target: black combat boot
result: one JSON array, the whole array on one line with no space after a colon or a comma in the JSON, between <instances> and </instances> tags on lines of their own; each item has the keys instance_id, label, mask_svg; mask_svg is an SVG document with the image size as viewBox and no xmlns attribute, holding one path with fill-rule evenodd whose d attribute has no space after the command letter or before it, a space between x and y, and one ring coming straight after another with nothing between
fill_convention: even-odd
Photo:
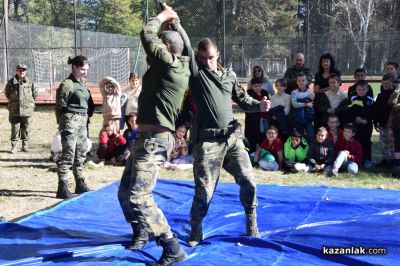
<instances>
[{"instance_id":1,"label":"black combat boot","mask_svg":"<svg viewBox=\"0 0 400 266\"><path fill-rule=\"evenodd\" d=\"M133 249L137 249L141 250L149 241L149 235L147 231L143 229L144 228L137 223L131 223L131 224L133 231L132 241L131 242L127 248L127 249L131 250Z\"/></svg>"},{"instance_id":2,"label":"black combat boot","mask_svg":"<svg viewBox=\"0 0 400 266\"><path fill-rule=\"evenodd\" d=\"M86 185L83 178L78 178L77 177L76 182L75 194L80 194L90 191L89 187Z\"/></svg>"},{"instance_id":3,"label":"black combat boot","mask_svg":"<svg viewBox=\"0 0 400 266\"><path fill-rule=\"evenodd\" d=\"M156 266L167 266L184 260L187 256L185 252L180 245L175 237L173 237L166 239L166 235L162 234L160 237L156 238L157 244L161 246L162 246L163 250L162 256L160 258L155 264L152 265Z\"/></svg>"},{"instance_id":4,"label":"black combat boot","mask_svg":"<svg viewBox=\"0 0 400 266\"><path fill-rule=\"evenodd\" d=\"M56 198L65 199L69 199L73 197L73 196L70 191L69 192L68 186L66 181L59 181L58 186L57 195L56 193Z\"/></svg>"},{"instance_id":5,"label":"black combat boot","mask_svg":"<svg viewBox=\"0 0 400 266\"><path fill-rule=\"evenodd\" d=\"M196 223L191 223L191 231L189 237L188 245L191 247L193 247L199 244L203 239L202 227L202 223L201 221Z\"/></svg>"},{"instance_id":6,"label":"black combat boot","mask_svg":"<svg viewBox=\"0 0 400 266\"><path fill-rule=\"evenodd\" d=\"M256 213L256 209L249 209L245 211L246 213L246 234L247 236L260 237L260 234L258 229L256 217L257 217Z\"/></svg>"}]
</instances>

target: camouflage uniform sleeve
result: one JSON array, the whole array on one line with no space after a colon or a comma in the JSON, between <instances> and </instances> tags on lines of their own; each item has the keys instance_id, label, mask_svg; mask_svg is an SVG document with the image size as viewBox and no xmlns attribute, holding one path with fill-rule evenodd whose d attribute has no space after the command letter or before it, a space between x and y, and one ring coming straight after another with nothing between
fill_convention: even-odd
<instances>
[{"instance_id":1,"label":"camouflage uniform sleeve","mask_svg":"<svg viewBox=\"0 0 400 266\"><path fill-rule=\"evenodd\" d=\"M62 108L67 107L69 97L73 87L73 85L72 81L68 80L62 82L56 92L56 104L55 111L56 115L57 123L59 123L61 115Z\"/></svg>"},{"instance_id":2,"label":"camouflage uniform sleeve","mask_svg":"<svg viewBox=\"0 0 400 266\"><path fill-rule=\"evenodd\" d=\"M239 84L236 79L236 75L232 72L229 74L235 76L235 81L234 86L232 92L232 100L241 108L246 112L260 112L260 102L257 100L248 95L246 91Z\"/></svg>"},{"instance_id":3,"label":"camouflage uniform sleeve","mask_svg":"<svg viewBox=\"0 0 400 266\"><path fill-rule=\"evenodd\" d=\"M395 90L391 95L388 100L387 103L390 106L396 106L394 105L398 104L399 98L398 96L400 95L400 91Z\"/></svg>"},{"instance_id":4,"label":"camouflage uniform sleeve","mask_svg":"<svg viewBox=\"0 0 400 266\"><path fill-rule=\"evenodd\" d=\"M32 92L32 96L35 100L38 94L37 88L36 87L34 83L32 81L32 87L31 88Z\"/></svg>"},{"instance_id":5,"label":"camouflage uniform sleeve","mask_svg":"<svg viewBox=\"0 0 400 266\"><path fill-rule=\"evenodd\" d=\"M161 21L156 18L149 21L144 27L140 34L143 47L146 53L148 58L149 64L155 64L160 61L170 65L174 61L174 57L167 49L165 44L158 38L157 34L161 26Z\"/></svg>"},{"instance_id":6,"label":"camouflage uniform sleeve","mask_svg":"<svg viewBox=\"0 0 400 266\"><path fill-rule=\"evenodd\" d=\"M181 35L184 45L183 55L190 55L190 53L194 53L193 52L189 38L186 32L183 28L180 23L177 19L175 19L170 23L172 30L176 31Z\"/></svg>"},{"instance_id":7,"label":"camouflage uniform sleeve","mask_svg":"<svg viewBox=\"0 0 400 266\"><path fill-rule=\"evenodd\" d=\"M9 81L8 81L5 88L5 95L8 100L9 100L11 92L12 86L11 82Z\"/></svg>"},{"instance_id":8,"label":"camouflage uniform sleeve","mask_svg":"<svg viewBox=\"0 0 400 266\"><path fill-rule=\"evenodd\" d=\"M305 72L307 78L308 84L307 82L308 86L311 82L312 84L313 76L311 70L312 69L307 68Z\"/></svg>"}]
</instances>

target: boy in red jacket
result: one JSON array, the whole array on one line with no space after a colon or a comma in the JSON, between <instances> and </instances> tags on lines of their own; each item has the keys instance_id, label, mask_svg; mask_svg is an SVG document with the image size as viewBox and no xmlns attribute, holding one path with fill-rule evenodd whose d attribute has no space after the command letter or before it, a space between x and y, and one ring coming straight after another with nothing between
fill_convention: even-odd
<instances>
[{"instance_id":1,"label":"boy in red jacket","mask_svg":"<svg viewBox=\"0 0 400 266\"><path fill-rule=\"evenodd\" d=\"M359 167L358 165L362 163L363 159L363 154L361 144L354 138L355 134L355 127L353 123L346 123L343 130L344 140L338 140L335 146L335 149L338 154L335 161L334 161L332 170L332 174L336 176L338 175L339 170L345 170L349 173L353 174L357 174Z\"/></svg>"}]
</instances>

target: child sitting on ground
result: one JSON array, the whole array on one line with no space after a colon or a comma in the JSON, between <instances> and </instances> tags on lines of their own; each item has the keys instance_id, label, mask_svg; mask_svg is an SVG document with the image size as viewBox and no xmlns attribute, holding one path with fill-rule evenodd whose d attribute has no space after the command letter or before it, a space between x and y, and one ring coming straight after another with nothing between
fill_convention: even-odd
<instances>
[{"instance_id":1,"label":"child sitting on ground","mask_svg":"<svg viewBox=\"0 0 400 266\"><path fill-rule=\"evenodd\" d=\"M99 165L104 166L105 163L112 165L121 165L124 163L118 160L118 159L123 152L124 152L124 148L127 142L123 135L119 134L117 130L113 121L109 121L104 124L103 129L100 133L99 138L99 146L97 152L97 154L100 160Z\"/></svg>"},{"instance_id":2,"label":"child sitting on ground","mask_svg":"<svg viewBox=\"0 0 400 266\"><path fill-rule=\"evenodd\" d=\"M254 162L258 162L259 166L264 170L269 171L276 171L282 167L283 155L283 145L282 141L278 137L278 130L275 126L271 125L267 130L265 135L266 137L265 139L257 149L254 155Z\"/></svg>"},{"instance_id":3,"label":"child sitting on ground","mask_svg":"<svg viewBox=\"0 0 400 266\"><path fill-rule=\"evenodd\" d=\"M331 141L326 138L328 133L325 127L320 127L317 131L315 141L311 143L309 148L307 160L309 164L308 168L308 172L323 171L326 173L330 173L332 169L332 165L335 158L335 153L333 145Z\"/></svg>"},{"instance_id":4,"label":"child sitting on ground","mask_svg":"<svg viewBox=\"0 0 400 266\"><path fill-rule=\"evenodd\" d=\"M62 153L62 151L61 136L59 131L58 130L52 141L51 147L51 151L50 160L56 163L59 161ZM91 149L92 147L92 143L90 139L88 138L86 138L86 152L84 153L88 153Z\"/></svg>"},{"instance_id":5,"label":"child sitting on ground","mask_svg":"<svg viewBox=\"0 0 400 266\"><path fill-rule=\"evenodd\" d=\"M137 124L136 123L137 114L132 112L128 115L125 116L127 128L124 132L123 135L126 141L125 148L124 146L124 151L119 160L123 162L127 162L126 161L130 155L130 150L136 139L138 132L139 134L139 129Z\"/></svg>"},{"instance_id":6,"label":"child sitting on ground","mask_svg":"<svg viewBox=\"0 0 400 266\"><path fill-rule=\"evenodd\" d=\"M304 172L308 171L308 167L305 163L306 161L309 148L308 144L301 131L297 129L294 129L290 136L284 144L284 166L290 171L298 172L303 170Z\"/></svg>"},{"instance_id":7,"label":"child sitting on ground","mask_svg":"<svg viewBox=\"0 0 400 266\"><path fill-rule=\"evenodd\" d=\"M344 136L343 135L343 131L340 127L339 129L340 123L339 118L335 115L330 115L328 119L328 128L329 130L327 138L328 139L333 143L334 147L339 140L343 140Z\"/></svg>"},{"instance_id":8,"label":"child sitting on ground","mask_svg":"<svg viewBox=\"0 0 400 266\"><path fill-rule=\"evenodd\" d=\"M333 164L332 174L336 176L338 175L339 170L344 170L352 174L357 174L359 169L359 164L361 164L363 159L363 152L360 144L354 137L356 133L355 125L352 123L347 123L344 126L343 134L344 132L344 138L341 142L340 139L335 147L335 149L337 156Z\"/></svg>"},{"instance_id":9,"label":"child sitting on ground","mask_svg":"<svg viewBox=\"0 0 400 266\"><path fill-rule=\"evenodd\" d=\"M164 165L165 168L169 168L173 169L184 170L192 168L193 158L189 153L188 142L187 144L186 138L187 128L183 125L178 125L174 134L175 141L174 146L171 153L168 161Z\"/></svg>"}]
</instances>

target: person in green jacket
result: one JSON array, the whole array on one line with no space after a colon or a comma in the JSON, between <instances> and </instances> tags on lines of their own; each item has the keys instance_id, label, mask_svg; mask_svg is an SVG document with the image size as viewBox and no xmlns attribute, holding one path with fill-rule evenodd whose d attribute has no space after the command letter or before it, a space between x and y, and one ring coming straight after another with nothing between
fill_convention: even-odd
<instances>
[{"instance_id":1,"label":"person in green jacket","mask_svg":"<svg viewBox=\"0 0 400 266\"><path fill-rule=\"evenodd\" d=\"M16 75L7 82L5 89L5 95L8 100L9 120L11 127L11 153L17 153L17 142L20 137L22 141L22 151L27 152L29 151L29 146L28 144L31 125L31 117L33 114L35 106L35 99L37 95L37 91L34 84L26 77L27 67L25 64L19 64L16 69Z\"/></svg>"},{"instance_id":2,"label":"person in green jacket","mask_svg":"<svg viewBox=\"0 0 400 266\"><path fill-rule=\"evenodd\" d=\"M89 91L85 85L86 81L85 77L89 68L89 62L87 58L79 54L78 56L68 59L68 64L71 64L72 71L68 78L62 82L56 92L56 105L55 110L56 118L61 136L62 150L61 159L57 162L58 168L58 178L59 180L56 198L67 199L72 198L72 195L68 188L68 173L71 166L76 184L75 193L78 194L84 193L90 190L85 183L83 175L83 164L86 158L87 121L88 117L88 111L90 95Z\"/></svg>"},{"instance_id":3,"label":"person in green jacket","mask_svg":"<svg viewBox=\"0 0 400 266\"><path fill-rule=\"evenodd\" d=\"M131 224L133 231L133 238L127 249L142 249L148 242L153 235L158 245L162 246L163 252L156 265L169 265L186 259L186 254L173 234L169 225L162 211L156 204L152 193L157 181L157 174L161 165L167 161L174 145L173 133L175 129L175 122L187 87L190 74L189 67L189 57L182 54L190 48L190 43L184 43L182 38L188 39L186 33L180 25L177 13L164 3L163 11L147 23L141 33L142 44L146 53L149 67L143 77L143 84L141 93L138 99L138 109L137 120L139 131L137 138L131 149L131 155L128 159L121 179L118 194L120 204L127 222ZM162 25L170 24L174 19L173 30L165 30L157 37Z\"/></svg>"},{"instance_id":4,"label":"person in green jacket","mask_svg":"<svg viewBox=\"0 0 400 266\"><path fill-rule=\"evenodd\" d=\"M307 155L308 155L309 146L301 131L297 129L294 129L290 136L284 144L284 165L287 170L297 172L301 171L306 172L309 170L306 164Z\"/></svg>"},{"instance_id":5,"label":"person in green jacket","mask_svg":"<svg viewBox=\"0 0 400 266\"><path fill-rule=\"evenodd\" d=\"M196 107L196 116L190 132L191 141L194 145L193 154L194 158L193 169L195 184L195 189L190 216L191 231L188 242L189 246L195 246L203 240L202 221L206 215L222 169L233 175L236 182L240 187L240 200L244 208L246 219L246 236L260 237L256 220L256 209L257 205L256 192L256 185L250 159L243 142L243 136L241 126L233 117L232 100L246 112L265 112L269 110L270 103L265 96L259 101L249 96L238 84L235 73L230 69L226 69L218 64L219 51L215 42L207 38L200 41L196 57L193 50L189 50L191 75L189 82L190 91Z\"/></svg>"}]
</instances>

